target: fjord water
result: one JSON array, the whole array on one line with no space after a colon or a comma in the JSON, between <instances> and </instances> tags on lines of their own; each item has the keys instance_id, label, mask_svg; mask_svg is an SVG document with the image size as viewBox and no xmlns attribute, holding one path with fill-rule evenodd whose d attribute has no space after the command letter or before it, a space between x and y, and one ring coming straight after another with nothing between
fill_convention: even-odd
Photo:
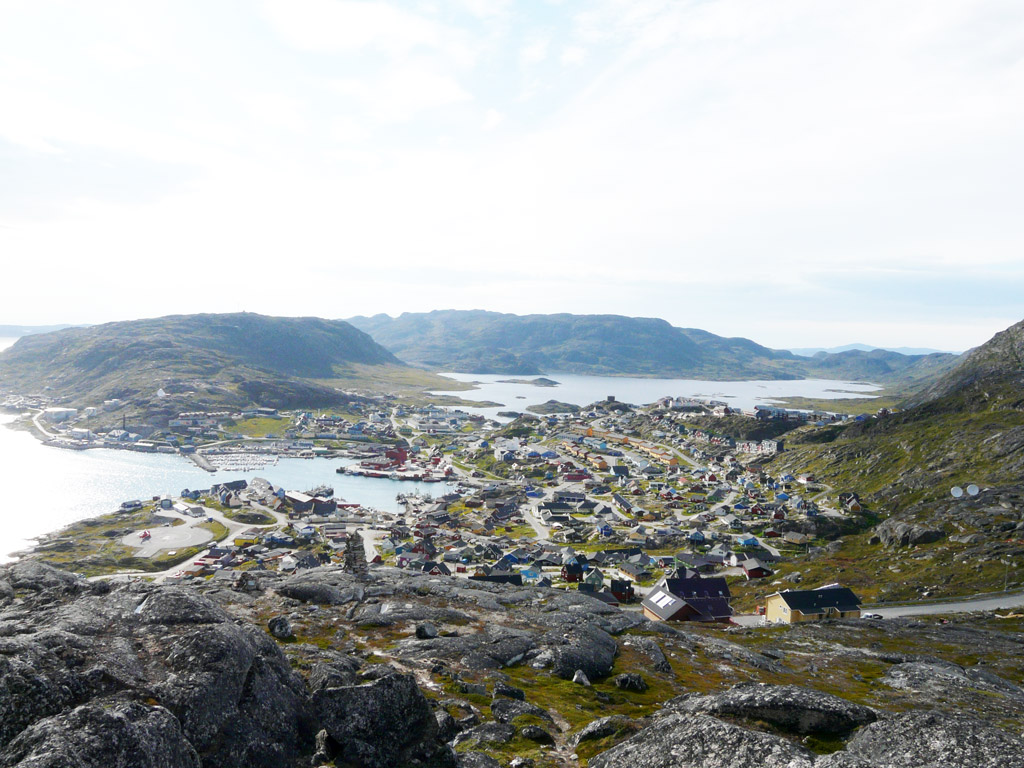
<instances>
[{"instance_id":1,"label":"fjord water","mask_svg":"<svg viewBox=\"0 0 1024 768\"><path fill-rule=\"evenodd\" d=\"M804 397L818 399L836 399L870 397L881 388L876 385L862 382L810 379L803 380L721 381L619 377L550 373L543 376L558 382L558 386L542 387L527 383L508 383L512 379L528 381L535 379L540 375L496 375L445 373L446 377L462 382L477 383L476 389L450 393L466 400L499 402L502 407L463 406L463 410L493 418L498 411L507 410L523 411L528 406L555 400L582 406L613 395L620 403L647 404L666 396L692 397L717 400L739 408L750 408L758 404L772 404L785 397ZM841 403L835 407L841 411Z\"/></svg>"}]
</instances>

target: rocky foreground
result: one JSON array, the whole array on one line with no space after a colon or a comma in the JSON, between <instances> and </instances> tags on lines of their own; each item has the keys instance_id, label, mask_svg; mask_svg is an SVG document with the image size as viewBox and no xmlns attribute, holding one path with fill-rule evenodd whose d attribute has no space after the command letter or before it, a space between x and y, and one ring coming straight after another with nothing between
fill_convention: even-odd
<instances>
[{"instance_id":1,"label":"rocky foreground","mask_svg":"<svg viewBox=\"0 0 1024 768\"><path fill-rule=\"evenodd\" d=\"M666 627L577 593L461 582L382 569L365 581L334 569L316 569L290 579L264 574L255 591L89 582L31 560L0 568L0 766L175 768L193 766L385 766L462 767L590 765L595 768L756 766L798 768L908 768L912 766L1024 766L1024 701L1021 620L977 617L958 623L864 621L740 631Z\"/></svg>"}]
</instances>

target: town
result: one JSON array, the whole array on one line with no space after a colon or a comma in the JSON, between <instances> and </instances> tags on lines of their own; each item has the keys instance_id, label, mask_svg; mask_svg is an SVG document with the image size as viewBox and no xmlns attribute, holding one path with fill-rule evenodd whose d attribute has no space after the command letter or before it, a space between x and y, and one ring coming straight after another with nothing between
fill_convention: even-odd
<instances>
[{"instance_id":1,"label":"town","mask_svg":"<svg viewBox=\"0 0 1024 768\"><path fill-rule=\"evenodd\" d=\"M799 572L774 580L779 564L824 553L832 534L863 513L858 495L818 484L812 474L772 473L769 460L784 450L784 438L743 439L706 427L709 418L730 417L765 423L789 421L814 426L849 417L762 407L743 414L717 402L669 397L639 408L609 397L574 413L520 414L506 424L458 409L397 404L383 397L340 413L282 412L265 408L233 413L185 413L143 436L123 428L97 435L79 425L93 415L49 407L36 414L60 432L50 440L98 445L120 442L140 450L180 453L205 468L260 468L287 456L349 459L335 471L381 479L444 483L436 496L399 493L400 512L388 512L333 497L333 487L287 489L262 479L219 483L201 491L125 503L120 514L149 514L154 523L121 539L162 564L155 577L171 583L207 579L244 587L268 572L288 573L329 564L365 561L368 567L389 566L449 578L577 590L609 604L640 610L651 620L760 623L861 615L858 596L834 583L801 585ZM734 606L735 591L755 581L774 593L755 605ZM188 533L202 523L211 529L197 537Z\"/></svg>"}]
</instances>

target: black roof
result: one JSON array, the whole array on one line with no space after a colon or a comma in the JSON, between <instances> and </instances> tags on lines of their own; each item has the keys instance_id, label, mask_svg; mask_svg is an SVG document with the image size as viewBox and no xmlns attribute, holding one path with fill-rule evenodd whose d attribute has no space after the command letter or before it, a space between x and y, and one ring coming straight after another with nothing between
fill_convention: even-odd
<instances>
[{"instance_id":1,"label":"black roof","mask_svg":"<svg viewBox=\"0 0 1024 768\"><path fill-rule=\"evenodd\" d=\"M665 580L665 589L672 594L684 599L720 597L730 598L731 594L726 579L722 577L693 577L691 578L669 578Z\"/></svg>"},{"instance_id":2,"label":"black roof","mask_svg":"<svg viewBox=\"0 0 1024 768\"><path fill-rule=\"evenodd\" d=\"M805 614L814 614L823 613L826 609L833 608L843 612L858 610L862 601L847 587L829 587L810 590L789 590L778 593L791 610L797 610Z\"/></svg>"}]
</instances>

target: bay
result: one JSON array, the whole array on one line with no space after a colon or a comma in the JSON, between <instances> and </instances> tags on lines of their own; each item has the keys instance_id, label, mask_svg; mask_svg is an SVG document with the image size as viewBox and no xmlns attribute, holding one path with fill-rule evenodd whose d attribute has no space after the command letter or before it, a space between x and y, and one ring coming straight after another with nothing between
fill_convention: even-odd
<instances>
[{"instance_id":1,"label":"bay","mask_svg":"<svg viewBox=\"0 0 1024 768\"><path fill-rule=\"evenodd\" d=\"M499 402L502 406L461 406L463 410L493 418L502 410L524 411L527 406L543 403L551 399L582 406L613 396L622 403L647 404L666 396L712 399L740 408L749 409L758 404L767 405L778 404L781 397L804 397L818 399L835 399L871 397L882 388L872 383L821 379L787 380L713 381L681 379L658 379L635 377L612 377L572 374L547 373L542 375L559 383L556 387L541 387L527 383L507 383L509 379L531 380L538 376L522 376L443 373L445 377L461 382L474 382L478 388L452 393L465 400ZM837 402L836 409L841 411L841 403Z\"/></svg>"},{"instance_id":2,"label":"bay","mask_svg":"<svg viewBox=\"0 0 1024 768\"><path fill-rule=\"evenodd\" d=\"M33 539L82 519L114 511L122 501L178 493L185 489L206 489L215 483L260 477L291 490L304 490L323 484L333 486L336 497L384 511L398 511L397 493L421 493L439 496L451 490L449 483L422 483L336 474L336 467L353 463L353 459L313 459L281 458L277 464L255 470L206 472L181 456L102 449L75 451L45 446L30 433L9 428L14 416L0 416L0 473L6 493L0 512L0 562L9 559L9 553L30 547Z\"/></svg>"}]
</instances>

